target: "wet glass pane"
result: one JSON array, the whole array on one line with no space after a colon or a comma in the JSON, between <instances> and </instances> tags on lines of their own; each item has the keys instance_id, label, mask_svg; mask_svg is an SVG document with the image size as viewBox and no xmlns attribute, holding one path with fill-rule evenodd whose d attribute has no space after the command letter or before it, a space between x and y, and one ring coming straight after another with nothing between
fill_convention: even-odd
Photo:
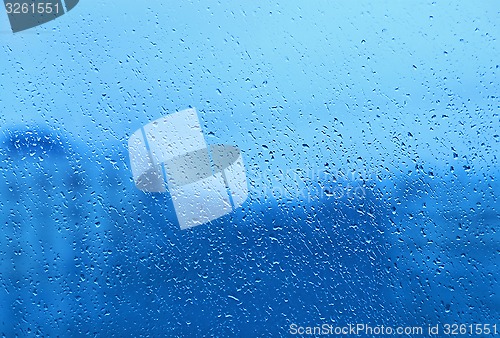
<instances>
[{"instance_id":1,"label":"wet glass pane","mask_svg":"<svg viewBox=\"0 0 500 338\"><path fill-rule=\"evenodd\" d=\"M5 0L0 12L0 177L0 335L7 337L41 336L156 337L269 337L337 335L362 336L493 336L500 331L499 259L500 245L499 159L500 107L499 93L500 9L495 1L382 2L378 1L337 2L333 1L299 2L124 1L118 2Z\"/></svg>"}]
</instances>

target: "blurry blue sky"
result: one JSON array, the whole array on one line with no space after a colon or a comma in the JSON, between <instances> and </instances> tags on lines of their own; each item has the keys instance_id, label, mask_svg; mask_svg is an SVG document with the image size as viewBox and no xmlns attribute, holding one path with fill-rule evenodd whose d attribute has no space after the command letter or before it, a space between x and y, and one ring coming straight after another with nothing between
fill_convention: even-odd
<instances>
[{"instance_id":1,"label":"blurry blue sky","mask_svg":"<svg viewBox=\"0 0 500 338\"><path fill-rule=\"evenodd\" d=\"M405 1L317 1L305 3L298 1L275 2L149 1L145 4L137 1L81 1L77 7L57 20L24 32L11 34L5 10L0 13L0 56L3 62L0 80L0 125L3 129L16 125L44 125L55 128L94 147L107 147L111 141L126 146L126 141L132 132L149 121L171 112L193 106L197 108L208 132L214 132L208 142L238 144L248 162L263 168L299 167L314 168L331 161L343 169L360 162L374 172L383 167L397 171L412 159L444 168L457 152L461 161L474 161L477 170L487 171L498 156L499 106L499 7L496 1L443 1L427 2ZM262 144L275 151L273 160Z\"/></svg>"}]
</instances>

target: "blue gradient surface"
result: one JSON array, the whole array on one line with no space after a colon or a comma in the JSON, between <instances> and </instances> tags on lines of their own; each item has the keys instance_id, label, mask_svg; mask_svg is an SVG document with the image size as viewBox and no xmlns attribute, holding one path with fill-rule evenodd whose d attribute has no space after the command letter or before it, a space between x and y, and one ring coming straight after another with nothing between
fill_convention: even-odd
<instances>
[{"instance_id":1,"label":"blue gradient surface","mask_svg":"<svg viewBox=\"0 0 500 338\"><path fill-rule=\"evenodd\" d=\"M143 2L80 1L75 8L52 22L13 34L5 10L0 12L0 196L0 333L6 336L226 337L290 336L290 324L305 326L359 324L427 327L448 324L500 324L499 267L499 129L499 5L494 1L385 2L381 1L335 2L331 1L263 3L253 1L217 2ZM208 143L235 144L242 150L250 192L242 208L208 224L184 232L179 229L170 194L143 193L134 187L126 143L133 131L163 115L196 106Z\"/></svg>"}]
</instances>

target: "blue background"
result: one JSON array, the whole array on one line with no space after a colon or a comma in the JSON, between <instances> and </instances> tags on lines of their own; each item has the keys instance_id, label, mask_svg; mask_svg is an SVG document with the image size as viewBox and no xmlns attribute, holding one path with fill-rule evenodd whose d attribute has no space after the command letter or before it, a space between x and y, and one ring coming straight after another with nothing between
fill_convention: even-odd
<instances>
[{"instance_id":1,"label":"blue background","mask_svg":"<svg viewBox=\"0 0 500 338\"><path fill-rule=\"evenodd\" d=\"M449 323L495 323L500 313L498 287L499 165L499 5L494 1L448 1L420 2L358 1L354 3L333 1L262 3L253 1L215 2L129 1L80 2L72 11L42 26L12 34L5 11L0 12L0 138L0 332L6 335L115 336L288 336L290 324L306 325L364 323L375 325L431 325ZM208 143L236 144L243 152L251 196L241 209L209 224L180 232L169 195L138 192L132 183L127 150L127 138L140 127L161 116L192 106L197 108Z\"/></svg>"}]
</instances>

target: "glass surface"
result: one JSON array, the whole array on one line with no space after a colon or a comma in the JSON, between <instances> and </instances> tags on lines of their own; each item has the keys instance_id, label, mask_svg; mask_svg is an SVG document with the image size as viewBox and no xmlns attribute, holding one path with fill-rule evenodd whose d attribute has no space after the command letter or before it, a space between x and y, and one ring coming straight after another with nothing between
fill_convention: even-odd
<instances>
[{"instance_id":1,"label":"glass surface","mask_svg":"<svg viewBox=\"0 0 500 338\"><path fill-rule=\"evenodd\" d=\"M394 336L491 336L500 330L499 256L500 128L500 8L497 1L292 1L270 2L246 1L5 1L0 16L0 332L1 336L198 337L270 337L328 333L367 337L390 333ZM197 113L174 125L151 125L191 108ZM134 164L144 173L142 183L133 177Z\"/></svg>"}]
</instances>

